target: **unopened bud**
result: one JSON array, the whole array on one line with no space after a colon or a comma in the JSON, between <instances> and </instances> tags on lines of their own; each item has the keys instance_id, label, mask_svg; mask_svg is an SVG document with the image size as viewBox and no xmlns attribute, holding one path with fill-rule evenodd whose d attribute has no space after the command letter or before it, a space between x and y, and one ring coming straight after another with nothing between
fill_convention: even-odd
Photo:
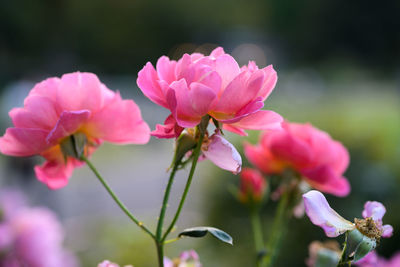
<instances>
[{"instance_id":1,"label":"unopened bud","mask_svg":"<svg viewBox=\"0 0 400 267\"><path fill-rule=\"evenodd\" d=\"M264 178L261 173L253 169L245 168L240 174L239 200L244 203L260 203L262 200L266 192L267 186L266 182Z\"/></svg>"}]
</instances>

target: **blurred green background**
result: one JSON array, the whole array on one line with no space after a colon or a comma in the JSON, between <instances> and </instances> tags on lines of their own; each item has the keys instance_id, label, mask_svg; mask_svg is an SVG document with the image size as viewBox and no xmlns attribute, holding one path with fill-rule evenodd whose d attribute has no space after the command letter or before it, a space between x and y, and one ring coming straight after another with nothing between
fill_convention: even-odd
<instances>
[{"instance_id":1,"label":"blurred green background","mask_svg":"<svg viewBox=\"0 0 400 267\"><path fill-rule=\"evenodd\" d=\"M93 72L111 89L120 91L124 97L134 99L142 109L143 116L153 130L156 123L162 123L169 113L144 98L135 83L137 73L148 60L154 64L162 54L177 59L185 52L198 52L208 53L217 46L222 46L242 64L254 59L261 68L272 63L280 78L275 90L266 103L267 108L277 111L290 121L309 122L328 132L347 146L351 155L351 164L346 174L352 186L351 196L344 198L329 197L330 204L346 218L360 217L365 200L376 200L384 203L388 211L383 221L395 227L394 237L383 241L377 251L387 258L400 249L398 231L400 222L400 122L400 1L351 1L237 0L204 1L64 0L5 0L0 3L0 126L2 134L11 123L6 114L13 106L22 106L24 98L35 83L49 77L79 70ZM32 166L42 161L37 158L15 158L0 156L0 187L11 186L21 188L34 204L49 206L60 216L66 228L67 246L78 254L83 266L94 266L103 259L144 267L156 266L154 245L151 240L125 218L87 168L77 170L66 188L52 192L35 180ZM218 169L208 162L201 162L177 229L201 225L211 225L225 230L233 236L235 245L231 247L220 243L210 237L196 240L185 239L167 246L166 253L172 257L178 256L180 251L193 248L197 250L205 267L252 266L252 235L245 209L238 204L227 188L238 183L238 177ZM167 178L166 170L172 157L173 141L152 139L148 145L120 147L108 145L101 147L93 157L93 161L122 198L135 213L152 227L157 216ZM305 219L293 219L277 266L302 266L307 255L307 246L313 239L324 240L323 232ZM169 211L173 212L182 191L188 171L184 170L178 175ZM275 205L272 201L263 211L264 227L267 236ZM253 131L248 138L227 135L240 150L244 140L255 143L259 134Z\"/></svg>"}]
</instances>

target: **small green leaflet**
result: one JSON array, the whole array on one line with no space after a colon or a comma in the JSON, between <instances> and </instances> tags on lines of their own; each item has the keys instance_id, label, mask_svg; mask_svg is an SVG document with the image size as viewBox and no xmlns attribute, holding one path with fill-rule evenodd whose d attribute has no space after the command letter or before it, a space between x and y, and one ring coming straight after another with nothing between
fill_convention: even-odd
<instances>
[{"instance_id":1,"label":"small green leaflet","mask_svg":"<svg viewBox=\"0 0 400 267\"><path fill-rule=\"evenodd\" d=\"M185 236L198 238L203 237L208 233L212 234L213 236L221 241L233 245L233 240L231 236L225 232L219 229L213 227L209 227L204 226L200 227L195 227L186 229L177 236L180 237Z\"/></svg>"}]
</instances>

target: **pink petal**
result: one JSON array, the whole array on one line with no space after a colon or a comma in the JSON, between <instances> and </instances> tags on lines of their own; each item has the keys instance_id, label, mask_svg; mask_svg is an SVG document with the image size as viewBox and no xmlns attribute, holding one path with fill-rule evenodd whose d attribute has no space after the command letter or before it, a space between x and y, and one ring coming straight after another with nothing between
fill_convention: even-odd
<instances>
[{"instance_id":1,"label":"pink petal","mask_svg":"<svg viewBox=\"0 0 400 267\"><path fill-rule=\"evenodd\" d=\"M209 57L214 58L214 59L220 56L225 54L224 49L222 47L218 47L216 48L211 52Z\"/></svg>"},{"instance_id":2,"label":"pink petal","mask_svg":"<svg viewBox=\"0 0 400 267\"><path fill-rule=\"evenodd\" d=\"M244 129L257 130L279 130L282 128L281 123L283 122L283 118L278 114L272 111L265 110L261 110L257 112L249 115L243 118L239 121L232 124L232 126L233 126Z\"/></svg>"},{"instance_id":3,"label":"pink petal","mask_svg":"<svg viewBox=\"0 0 400 267\"><path fill-rule=\"evenodd\" d=\"M266 150L259 146L254 146L247 143L245 143L244 146L244 151L247 159L260 170L265 173L267 174L271 174L276 173L281 171L282 167L278 163L277 165L277 160L269 153Z\"/></svg>"},{"instance_id":4,"label":"pink petal","mask_svg":"<svg viewBox=\"0 0 400 267\"><path fill-rule=\"evenodd\" d=\"M330 207L326 199L323 194L316 190L312 190L303 195L304 204L306 213L314 225L322 227L328 237L335 237L347 231L353 230L356 227L351 222L346 220Z\"/></svg>"},{"instance_id":5,"label":"pink petal","mask_svg":"<svg viewBox=\"0 0 400 267\"><path fill-rule=\"evenodd\" d=\"M174 82L170 85L174 93L176 102L176 109L170 109L175 118L179 126L186 128L187 127L193 127L200 123L203 114L197 113L193 108L191 94L186 82L185 79L181 79L181 80ZM170 107L173 106L173 100L172 94L170 90L167 97L171 103ZM201 108L201 105L198 107Z\"/></svg>"},{"instance_id":6,"label":"pink petal","mask_svg":"<svg viewBox=\"0 0 400 267\"><path fill-rule=\"evenodd\" d=\"M393 227L390 225L383 225L382 230L382 237L387 238L391 237L393 234Z\"/></svg>"},{"instance_id":7,"label":"pink petal","mask_svg":"<svg viewBox=\"0 0 400 267\"><path fill-rule=\"evenodd\" d=\"M363 210L362 215L364 218L373 217L371 218L375 221L381 221L383 217L386 212L386 209L382 203L375 201L367 201L364 205L364 210Z\"/></svg>"},{"instance_id":8,"label":"pink petal","mask_svg":"<svg viewBox=\"0 0 400 267\"><path fill-rule=\"evenodd\" d=\"M235 59L231 56L227 54L222 54L217 57L216 58L215 64L215 68L217 72L222 79L221 87L224 88L237 76L238 76L240 72L240 68L238 64ZM219 54L217 50L214 54L215 55Z\"/></svg>"},{"instance_id":9,"label":"pink petal","mask_svg":"<svg viewBox=\"0 0 400 267\"><path fill-rule=\"evenodd\" d=\"M118 93L116 94L113 100L109 103L101 110L95 114L93 116L85 126L85 131L90 137L99 138L109 142L120 144L144 144L148 142L150 138L150 128L142 119L140 110L133 100L122 100Z\"/></svg>"},{"instance_id":10,"label":"pink petal","mask_svg":"<svg viewBox=\"0 0 400 267\"><path fill-rule=\"evenodd\" d=\"M259 111L264 105L262 101L261 97L257 97L257 98L253 100L237 111L236 113L232 114L219 113L211 112L211 115L221 122L230 124L235 123L248 116Z\"/></svg>"},{"instance_id":11,"label":"pink petal","mask_svg":"<svg viewBox=\"0 0 400 267\"><path fill-rule=\"evenodd\" d=\"M31 90L27 98L25 99L29 99L30 97L37 96L46 97L50 99L55 102L56 102L58 89L61 82L61 79L60 79L56 77L52 78L49 78L41 82L36 84L34 88Z\"/></svg>"},{"instance_id":12,"label":"pink petal","mask_svg":"<svg viewBox=\"0 0 400 267\"><path fill-rule=\"evenodd\" d=\"M200 83L192 83L190 86L190 97L192 108L195 114L202 116L206 115L208 113L210 106L216 97L216 95L212 89Z\"/></svg>"},{"instance_id":13,"label":"pink petal","mask_svg":"<svg viewBox=\"0 0 400 267\"><path fill-rule=\"evenodd\" d=\"M91 112L95 112L101 108L102 108L104 101L104 95L107 94L113 93L102 84L101 83L96 75L91 73L84 73L76 72L74 73L64 74L61 79L57 93L57 104L64 110L74 111L81 110L90 110Z\"/></svg>"},{"instance_id":14,"label":"pink petal","mask_svg":"<svg viewBox=\"0 0 400 267\"><path fill-rule=\"evenodd\" d=\"M8 128L5 133L3 137L0 137L0 149L1 153L8 155L15 156L30 156L34 155L39 154L49 148L49 144L46 142L46 138L49 132L41 129L17 128Z\"/></svg>"},{"instance_id":15,"label":"pink petal","mask_svg":"<svg viewBox=\"0 0 400 267\"><path fill-rule=\"evenodd\" d=\"M288 133L284 131L276 131L272 132L266 132L266 135L268 135L268 146L267 146L273 155L281 160L288 162L292 165L299 167L307 166L311 161L313 159L313 155L309 145L302 140L293 136Z\"/></svg>"},{"instance_id":16,"label":"pink petal","mask_svg":"<svg viewBox=\"0 0 400 267\"><path fill-rule=\"evenodd\" d=\"M72 160L68 160L66 164L62 162L52 161L47 161L41 166L35 166L34 170L38 180L46 184L49 188L54 190L59 189L67 185L69 179L72 175L75 166Z\"/></svg>"},{"instance_id":17,"label":"pink petal","mask_svg":"<svg viewBox=\"0 0 400 267\"><path fill-rule=\"evenodd\" d=\"M233 145L230 143L219 134L215 134L210 137L210 143L206 146L202 147L203 154L216 165L221 168L232 172L235 174L239 173L241 169L242 161L240 155Z\"/></svg>"},{"instance_id":18,"label":"pink petal","mask_svg":"<svg viewBox=\"0 0 400 267\"><path fill-rule=\"evenodd\" d=\"M9 114L15 127L20 128L38 128L50 131L54 126L57 122L59 116L57 110L58 110L55 104L55 102L48 97L42 96L33 95L26 98L24 102L24 108L15 108L10 111Z\"/></svg>"},{"instance_id":19,"label":"pink petal","mask_svg":"<svg viewBox=\"0 0 400 267\"><path fill-rule=\"evenodd\" d=\"M104 261L100 263L99 263L97 267L119 267L119 265L111 262L107 260Z\"/></svg>"},{"instance_id":20,"label":"pink petal","mask_svg":"<svg viewBox=\"0 0 400 267\"><path fill-rule=\"evenodd\" d=\"M270 95L274 88L277 82L277 74L275 70L273 69L272 65L270 65L262 69L263 73L264 71L264 82L258 96L261 96L264 101L269 95Z\"/></svg>"},{"instance_id":21,"label":"pink petal","mask_svg":"<svg viewBox=\"0 0 400 267\"><path fill-rule=\"evenodd\" d=\"M169 84L176 80L175 73L176 61L172 60L165 56L163 56L158 59L156 66L156 68L159 79L163 80L167 83Z\"/></svg>"},{"instance_id":22,"label":"pink petal","mask_svg":"<svg viewBox=\"0 0 400 267\"><path fill-rule=\"evenodd\" d=\"M157 124L156 126L156 130L151 132L151 135L156 137L159 138L177 138L181 133L184 129L178 125L172 115L169 115L166 120L165 119L164 125Z\"/></svg>"},{"instance_id":23,"label":"pink petal","mask_svg":"<svg viewBox=\"0 0 400 267\"><path fill-rule=\"evenodd\" d=\"M350 192L350 184L346 178L336 174L336 172L330 166L326 165L322 165L312 169L308 169L300 170L300 173L304 176L306 181L313 187L321 191L335 195L341 197L347 196Z\"/></svg>"},{"instance_id":24,"label":"pink petal","mask_svg":"<svg viewBox=\"0 0 400 267\"><path fill-rule=\"evenodd\" d=\"M242 129L238 127L234 126L230 124L223 124L223 129L228 131L232 132L241 136L248 136L248 134Z\"/></svg>"},{"instance_id":25,"label":"pink petal","mask_svg":"<svg viewBox=\"0 0 400 267\"><path fill-rule=\"evenodd\" d=\"M227 114L235 114L249 103L256 98L260 90L263 83L264 77L263 73L261 70L254 73L243 72L233 79L229 84L222 94L214 110L217 112L221 112Z\"/></svg>"},{"instance_id":26,"label":"pink petal","mask_svg":"<svg viewBox=\"0 0 400 267\"><path fill-rule=\"evenodd\" d=\"M50 144L56 144L61 139L71 135L74 133L87 121L91 114L90 110L82 110L78 111L63 111L56 125L51 131L45 140Z\"/></svg>"},{"instance_id":27,"label":"pink petal","mask_svg":"<svg viewBox=\"0 0 400 267\"><path fill-rule=\"evenodd\" d=\"M153 66L149 61L138 74L137 84L145 96L155 103L162 106L166 108L168 108L165 97L164 93L161 88L157 81L159 79L156 71Z\"/></svg>"}]
</instances>

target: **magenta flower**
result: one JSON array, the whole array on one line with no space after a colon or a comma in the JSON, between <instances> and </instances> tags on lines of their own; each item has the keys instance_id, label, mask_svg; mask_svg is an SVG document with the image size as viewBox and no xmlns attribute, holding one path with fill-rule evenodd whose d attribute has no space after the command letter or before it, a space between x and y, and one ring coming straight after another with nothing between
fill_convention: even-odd
<instances>
[{"instance_id":1,"label":"magenta flower","mask_svg":"<svg viewBox=\"0 0 400 267\"><path fill-rule=\"evenodd\" d=\"M388 260L384 258L379 256L375 251L370 251L372 252L368 253L365 257L358 261L354 262L354 265L361 267L396 267L400 266L400 252L398 252L394 255Z\"/></svg>"},{"instance_id":2,"label":"magenta flower","mask_svg":"<svg viewBox=\"0 0 400 267\"><path fill-rule=\"evenodd\" d=\"M149 61L138 75L137 84L144 94L153 102L170 110L172 114L165 120L164 125L158 125L152 135L161 138L171 138L179 136L183 129L195 127L205 115L209 115L222 124L224 129L246 136L245 129L263 130L280 128L281 116L274 112L260 109L276 84L277 76L271 65L259 70L254 62L249 62L248 66L240 68L236 61L221 48L217 48L208 56L196 53L190 55L186 54L178 61L171 60L164 56L157 61L156 70Z\"/></svg>"},{"instance_id":3,"label":"magenta flower","mask_svg":"<svg viewBox=\"0 0 400 267\"><path fill-rule=\"evenodd\" d=\"M310 124L299 124L286 122L282 124L284 130L276 131L265 131L262 135L258 144L255 146L248 144L245 145L245 152L247 159L260 170L266 174L281 174L285 169L289 168L298 172L305 181L313 187L323 192L329 193L338 196L345 196L349 194L350 190L350 186L347 180L343 175L349 163L349 154L345 147L340 143L334 140L326 133L314 127Z\"/></svg>"},{"instance_id":4,"label":"magenta flower","mask_svg":"<svg viewBox=\"0 0 400 267\"><path fill-rule=\"evenodd\" d=\"M304 204L306 213L312 222L314 224L321 227L325 232L328 237L336 237L339 235L357 228L363 235L377 239L381 237L389 237L392 235L393 229L391 225L382 225L382 218L386 211L383 205L378 202L367 202L364 207L364 211L362 213L364 219L355 219L355 224L345 219L330 207L324 195L318 191L312 190L303 195Z\"/></svg>"},{"instance_id":5,"label":"magenta flower","mask_svg":"<svg viewBox=\"0 0 400 267\"><path fill-rule=\"evenodd\" d=\"M142 119L138 106L131 100L123 100L118 93L113 92L100 82L95 74L77 72L64 75L60 78L50 78L36 85L30 92L24 102L24 108L13 108L9 114L15 127L7 129L5 135L0 138L0 151L4 154L15 156L25 156L40 155L47 160L43 165L35 167L35 172L38 179L52 189L57 189L66 185L75 167L79 166L84 163L72 157L66 158L61 149L60 144L70 136L76 134L83 134L87 141L84 149L86 155L90 155L103 141L119 144L143 144L149 142L149 127Z\"/></svg>"},{"instance_id":6,"label":"magenta flower","mask_svg":"<svg viewBox=\"0 0 400 267\"><path fill-rule=\"evenodd\" d=\"M267 186L266 182L264 178L261 173L254 169L246 168L241 172L240 177L239 199L241 202L246 203L253 201L257 203L261 201L265 193Z\"/></svg>"}]
</instances>

